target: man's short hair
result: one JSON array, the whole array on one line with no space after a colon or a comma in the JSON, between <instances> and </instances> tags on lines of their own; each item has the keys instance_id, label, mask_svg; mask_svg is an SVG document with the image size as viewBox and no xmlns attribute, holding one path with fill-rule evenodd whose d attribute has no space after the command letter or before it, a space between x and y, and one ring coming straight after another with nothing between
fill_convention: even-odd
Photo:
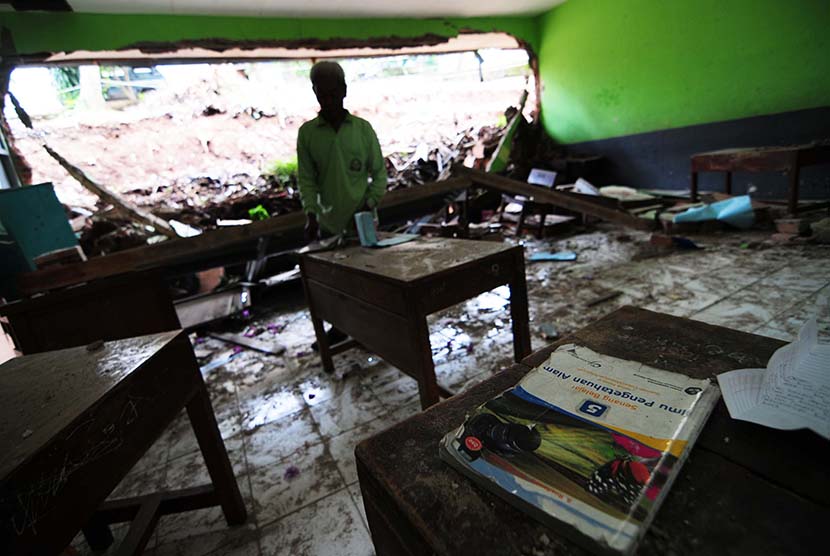
<instances>
[{"instance_id":1,"label":"man's short hair","mask_svg":"<svg viewBox=\"0 0 830 556\"><path fill-rule=\"evenodd\" d=\"M313 85L315 85L320 77L324 76L328 76L338 79L339 83L345 85L346 83L344 71L342 67L338 63L331 61L321 61L314 64L310 72L310 78Z\"/></svg>"}]
</instances>

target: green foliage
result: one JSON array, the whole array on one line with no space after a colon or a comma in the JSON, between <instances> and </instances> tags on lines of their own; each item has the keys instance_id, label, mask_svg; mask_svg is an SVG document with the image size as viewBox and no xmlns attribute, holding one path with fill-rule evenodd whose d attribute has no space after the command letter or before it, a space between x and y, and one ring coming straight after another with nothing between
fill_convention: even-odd
<instances>
[{"instance_id":1,"label":"green foliage","mask_svg":"<svg viewBox=\"0 0 830 556\"><path fill-rule=\"evenodd\" d=\"M59 93L59 99L64 106L73 107L80 93L80 73L77 66L59 66L50 68L52 78Z\"/></svg>"},{"instance_id":2,"label":"green foliage","mask_svg":"<svg viewBox=\"0 0 830 556\"><path fill-rule=\"evenodd\" d=\"M269 219L270 215L266 208L260 204L255 207L248 210L249 218L254 221L264 220Z\"/></svg>"},{"instance_id":3,"label":"green foliage","mask_svg":"<svg viewBox=\"0 0 830 556\"><path fill-rule=\"evenodd\" d=\"M291 181L296 179L298 162L296 156L288 160L274 160L266 169L264 174L274 176L278 181L283 182Z\"/></svg>"}]
</instances>

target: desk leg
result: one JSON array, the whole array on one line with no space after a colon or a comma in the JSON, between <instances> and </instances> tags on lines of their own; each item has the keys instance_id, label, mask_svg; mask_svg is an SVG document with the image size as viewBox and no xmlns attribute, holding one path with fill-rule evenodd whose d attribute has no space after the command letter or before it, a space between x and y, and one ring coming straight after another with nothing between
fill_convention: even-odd
<instances>
[{"instance_id":1,"label":"desk leg","mask_svg":"<svg viewBox=\"0 0 830 556\"><path fill-rule=\"evenodd\" d=\"M114 540L109 524L97 517L93 517L88 524L81 529L87 542L92 550L97 551L104 551L113 544Z\"/></svg>"},{"instance_id":2,"label":"desk leg","mask_svg":"<svg viewBox=\"0 0 830 556\"><path fill-rule=\"evenodd\" d=\"M792 163L788 173L789 180L788 201L788 211L791 216L796 216L798 212L799 186L799 179L800 169L797 157Z\"/></svg>"},{"instance_id":3,"label":"desk leg","mask_svg":"<svg viewBox=\"0 0 830 556\"><path fill-rule=\"evenodd\" d=\"M692 169L690 179L690 192L691 202L696 202L698 199L698 173Z\"/></svg>"},{"instance_id":4,"label":"desk leg","mask_svg":"<svg viewBox=\"0 0 830 556\"><path fill-rule=\"evenodd\" d=\"M187 405L187 411L192 427L205 461L217 497L222 507L226 520L229 525L243 524L246 520L247 514L239 488L221 436L206 388L203 382L197 393ZM199 378L201 383L201 374Z\"/></svg>"},{"instance_id":5,"label":"desk leg","mask_svg":"<svg viewBox=\"0 0 830 556\"><path fill-rule=\"evenodd\" d=\"M514 273L509 285L510 289L510 299L511 321L513 335L514 353L515 362L519 362L531 353L531 343L529 326L528 303L524 260L523 253L519 253L514 263Z\"/></svg>"},{"instance_id":6,"label":"desk leg","mask_svg":"<svg viewBox=\"0 0 830 556\"><path fill-rule=\"evenodd\" d=\"M725 193L731 195L732 193L732 173L727 171L726 173L725 171Z\"/></svg>"},{"instance_id":7,"label":"desk leg","mask_svg":"<svg viewBox=\"0 0 830 556\"><path fill-rule=\"evenodd\" d=\"M437 382L429 337L429 330L426 316L420 315L411 322L416 333L414 339L418 356L416 363L417 367L417 378L419 385L419 392L422 409L426 409L431 406L439 402L440 392Z\"/></svg>"},{"instance_id":8,"label":"desk leg","mask_svg":"<svg viewBox=\"0 0 830 556\"><path fill-rule=\"evenodd\" d=\"M311 297L308 285L307 285L305 276L303 273L302 280L309 312L315 332L316 340L323 368L326 373L333 374L334 370L332 355L326 334L323 320L317 316L314 306L314 302Z\"/></svg>"},{"instance_id":9,"label":"desk leg","mask_svg":"<svg viewBox=\"0 0 830 556\"><path fill-rule=\"evenodd\" d=\"M334 372L334 366L330 347L328 343L328 338L326 334L323 321L314 315L313 311L310 308L312 324L314 328L317 344L323 368L326 373L331 374Z\"/></svg>"}]
</instances>

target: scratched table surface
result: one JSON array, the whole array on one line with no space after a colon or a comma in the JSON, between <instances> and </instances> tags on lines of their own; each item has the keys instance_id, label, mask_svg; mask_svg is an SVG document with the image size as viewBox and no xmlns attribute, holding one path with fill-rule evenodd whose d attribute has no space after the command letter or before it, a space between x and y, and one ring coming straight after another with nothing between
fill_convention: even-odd
<instances>
[{"instance_id":1,"label":"scratched table surface","mask_svg":"<svg viewBox=\"0 0 830 556\"><path fill-rule=\"evenodd\" d=\"M420 238L409 242L386 248L368 248L357 246L307 255L312 259L378 275L400 282L413 282L426 277L473 263L485 257L513 249L512 244L444 238Z\"/></svg>"},{"instance_id":2,"label":"scratched table surface","mask_svg":"<svg viewBox=\"0 0 830 556\"><path fill-rule=\"evenodd\" d=\"M356 450L357 464L366 511L378 555L395 554L485 555L581 555L589 552L477 485L438 458L439 439L462 423L469 411L512 386L533 367L543 363L557 346L571 341L602 353L701 378L738 368L763 367L782 341L630 307L625 307L458 395L359 444ZM829 443L811 431L780 431L732 419L720 400L638 550L638 554L801 554L825 543L824 529L830 517Z\"/></svg>"},{"instance_id":3,"label":"scratched table surface","mask_svg":"<svg viewBox=\"0 0 830 556\"><path fill-rule=\"evenodd\" d=\"M123 379L151 358L181 332L173 331L106 343L98 349L91 351L84 346L18 357L0 365L0 478L4 477L44 445L69 423L77 419Z\"/></svg>"}]
</instances>

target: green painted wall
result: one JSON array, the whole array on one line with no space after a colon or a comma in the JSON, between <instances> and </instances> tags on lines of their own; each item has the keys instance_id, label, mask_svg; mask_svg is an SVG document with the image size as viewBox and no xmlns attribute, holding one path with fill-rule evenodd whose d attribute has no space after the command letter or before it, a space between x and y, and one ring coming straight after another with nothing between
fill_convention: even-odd
<instances>
[{"instance_id":1,"label":"green painted wall","mask_svg":"<svg viewBox=\"0 0 830 556\"><path fill-rule=\"evenodd\" d=\"M60 14L0 12L0 26L10 29L17 52L23 54L80 50L114 50L139 42L171 42L186 39L272 40L325 39L344 38L362 40L377 37L416 37L428 34L450 37L458 34L460 30L491 31L503 31L523 40L535 50L538 45L538 17L515 17L443 19L308 19L158 15Z\"/></svg>"},{"instance_id":2,"label":"green painted wall","mask_svg":"<svg viewBox=\"0 0 830 556\"><path fill-rule=\"evenodd\" d=\"M539 68L543 89L542 100L543 120L548 133L564 144L669 128L830 105L830 1L821 0L569 0L541 17L540 29Z\"/></svg>"}]
</instances>

